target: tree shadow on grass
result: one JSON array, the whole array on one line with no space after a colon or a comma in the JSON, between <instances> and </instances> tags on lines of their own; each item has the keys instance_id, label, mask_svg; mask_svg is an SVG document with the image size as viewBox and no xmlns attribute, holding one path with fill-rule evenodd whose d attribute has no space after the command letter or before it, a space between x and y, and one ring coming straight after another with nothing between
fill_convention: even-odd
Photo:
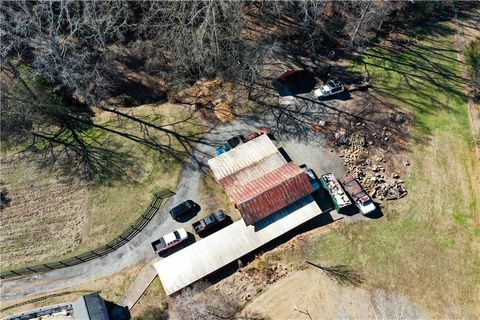
<instances>
[{"instance_id":1,"label":"tree shadow on grass","mask_svg":"<svg viewBox=\"0 0 480 320\"><path fill-rule=\"evenodd\" d=\"M359 286L365 282L365 278L359 273L351 269L347 266L343 265L337 265L328 267L319 265L309 261L305 261L306 263L319 269L323 271L330 279L338 282L339 284L344 285L355 286Z\"/></svg>"},{"instance_id":2,"label":"tree shadow on grass","mask_svg":"<svg viewBox=\"0 0 480 320\"><path fill-rule=\"evenodd\" d=\"M112 139L105 140L105 134L115 135L127 139L179 161L183 160L186 155L195 159L197 155L193 153L194 148L197 143L209 143L200 137L209 132L210 128L204 131L187 135L181 134L167 127L190 121L193 115L185 119L160 126L139 118L114 110L108 110L124 120L132 121L140 126L140 133L129 132L120 125L111 125L110 121L119 121L117 118L101 124L95 123L90 118L67 114L62 116L61 127L53 132L34 132L31 143L20 154L27 157L32 152L40 155L39 165L44 168L59 168L63 174L69 175L82 173L88 181L103 184L107 184L114 181L128 178L127 173L135 174L138 163L129 150L122 152L122 144ZM197 159L198 163L204 164Z\"/></svg>"}]
</instances>

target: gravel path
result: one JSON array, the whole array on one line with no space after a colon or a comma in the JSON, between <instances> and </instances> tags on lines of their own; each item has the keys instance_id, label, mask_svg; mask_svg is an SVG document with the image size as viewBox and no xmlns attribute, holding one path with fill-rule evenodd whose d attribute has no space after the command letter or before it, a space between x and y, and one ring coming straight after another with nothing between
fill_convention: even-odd
<instances>
[{"instance_id":1,"label":"gravel path","mask_svg":"<svg viewBox=\"0 0 480 320\"><path fill-rule=\"evenodd\" d=\"M273 115L267 115L262 117L240 117L228 125L222 125L205 137L205 144L198 144L191 157L186 160L175 195L165 202L151 221L137 236L128 243L108 255L74 266L41 274L15 279L2 281L0 298L2 301L30 296L63 289L116 273L127 267L143 261L152 261L157 258L151 248L150 243L162 235L191 223L191 221L180 223L170 218L167 213L169 208L190 198L202 205L199 199L199 187L201 180L207 169L207 161L214 153L214 148L227 138L238 133L244 134L255 128L267 127L272 128L277 127L279 119ZM336 153L325 150L322 138L308 129L296 135L294 124L289 131L282 123L282 134L276 134L278 145L283 147L297 164L305 163L312 168L319 174L326 171L340 174L344 172L343 163Z\"/></svg>"}]
</instances>

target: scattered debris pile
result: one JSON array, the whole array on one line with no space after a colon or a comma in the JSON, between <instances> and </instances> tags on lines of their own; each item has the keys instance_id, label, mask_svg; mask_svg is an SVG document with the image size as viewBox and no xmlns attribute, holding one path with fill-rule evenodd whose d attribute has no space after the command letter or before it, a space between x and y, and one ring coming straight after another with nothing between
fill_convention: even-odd
<instances>
[{"instance_id":1,"label":"scattered debris pile","mask_svg":"<svg viewBox=\"0 0 480 320\"><path fill-rule=\"evenodd\" d=\"M203 79L199 80L192 86L169 96L169 100L173 102L193 105L207 117L213 112L213 115L222 122L230 122L236 117L233 109L234 96L233 91L233 84L230 82L224 82L221 78L216 78L212 80Z\"/></svg>"},{"instance_id":2,"label":"scattered debris pile","mask_svg":"<svg viewBox=\"0 0 480 320\"><path fill-rule=\"evenodd\" d=\"M372 136L374 139L369 140L365 133L357 132L348 135L345 130L340 130L335 133L335 137L338 145L342 146L340 150L340 155L343 159L348 172L358 179L373 198L380 200L392 200L399 199L408 194L402 179L401 181L399 174L394 172L389 175L386 168L385 150L376 146L375 140L384 144L389 141L391 134L384 126L380 135L373 133ZM403 160L403 166L410 166L409 160Z\"/></svg>"}]
</instances>

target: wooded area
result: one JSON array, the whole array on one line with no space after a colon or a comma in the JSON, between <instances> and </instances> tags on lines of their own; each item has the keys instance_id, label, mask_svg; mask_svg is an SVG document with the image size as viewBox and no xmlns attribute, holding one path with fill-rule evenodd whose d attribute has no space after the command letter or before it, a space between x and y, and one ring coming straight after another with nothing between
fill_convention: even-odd
<instances>
[{"instance_id":1,"label":"wooded area","mask_svg":"<svg viewBox=\"0 0 480 320\"><path fill-rule=\"evenodd\" d=\"M94 127L101 130L108 130L94 124L91 119L94 108L114 113L119 117L128 117L112 108L112 97L124 105L136 105L161 99L204 78L220 78L237 86L251 87L259 80L261 71L275 48L280 47L294 55L318 56L325 55L333 50L347 52L364 48L379 34L387 32L396 23L407 23L431 16L454 4L441 2L406 2L362 1L328 2L324 1L242 2L232 1L158 2L111 1L107 2L78 2L65 0L52 2L1 2L2 56L2 131L3 149L23 145L21 150L41 153L48 165L66 161L90 179L114 174L116 153L97 142L87 129ZM131 83L120 66L126 66L131 71L142 71L160 80L164 87L147 88L140 83ZM193 142L166 130L165 134L188 144ZM158 149L158 146L141 139L137 141ZM145 96L137 98L139 91Z\"/></svg>"}]
</instances>

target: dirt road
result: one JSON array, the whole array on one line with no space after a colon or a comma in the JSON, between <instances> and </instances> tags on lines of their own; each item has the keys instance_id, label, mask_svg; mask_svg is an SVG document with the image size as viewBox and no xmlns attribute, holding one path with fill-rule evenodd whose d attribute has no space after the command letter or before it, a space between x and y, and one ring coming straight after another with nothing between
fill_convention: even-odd
<instances>
[{"instance_id":1,"label":"dirt road","mask_svg":"<svg viewBox=\"0 0 480 320\"><path fill-rule=\"evenodd\" d=\"M150 243L162 235L191 223L191 221L180 223L170 218L167 213L168 209L174 205L189 199L196 201L202 206L199 196L199 188L202 176L207 172L207 161L214 153L215 146L219 145L227 138L236 134L244 134L256 128L267 127L274 128L278 119L268 115L264 117L239 117L230 124L220 126L204 138L204 143L198 144L189 158L185 160L184 166L175 195L165 202L149 224L131 241L110 254L82 264L46 273L21 278L2 281L0 298L2 301L26 297L63 289L83 283L118 272L127 267L142 261L151 261L157 258L151 248ZM325 149L323 141L317 134L311 132L296 134L294 130L274 132L278 141L287 151L292 153L290 158L299 164L305 163L319 172L327 170L338 173L343 173L343 162L335 153Z\"/></svg>"}]
</instances>

